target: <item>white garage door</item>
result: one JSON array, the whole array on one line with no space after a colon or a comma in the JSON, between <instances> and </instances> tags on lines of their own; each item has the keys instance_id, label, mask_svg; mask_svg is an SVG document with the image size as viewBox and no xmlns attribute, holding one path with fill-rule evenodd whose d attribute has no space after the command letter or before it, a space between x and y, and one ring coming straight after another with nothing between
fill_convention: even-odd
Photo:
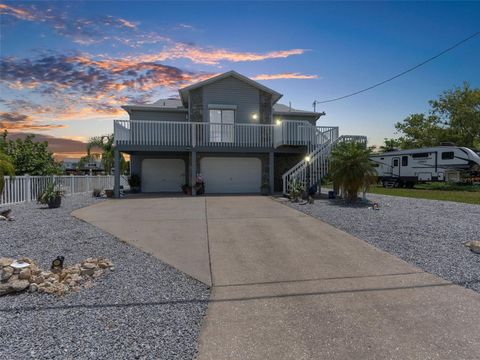
<instances>
[{"instance_id":1,"label":"white garage door","mask_svg":"<svg viewBox=\"0 0 480 360\"><path fill-rule=\"evenodd\" d=\"M182 184L185 184L185 162L181 159L144 159L142 162L142 169L141 184L143 192L180 192Z\"/></svg>"},{"instance_id":2,"label":"white garage door","mask_svg":"<svg viewBox=\"0 0 480 360\"><path fill-rule=\"evenodd\" d=\"M202 159L200 164L205 183L205 193L259 193L261 184L261 160L257 158L231 158L207 157Z\"/></svg>"}]
</instances>

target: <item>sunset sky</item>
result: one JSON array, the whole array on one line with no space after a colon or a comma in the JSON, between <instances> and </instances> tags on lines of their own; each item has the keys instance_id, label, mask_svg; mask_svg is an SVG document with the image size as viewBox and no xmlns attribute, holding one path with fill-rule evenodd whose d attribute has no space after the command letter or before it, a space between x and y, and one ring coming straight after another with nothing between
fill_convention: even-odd
<instances>
[{"instance_id":1,"label":"sunset sky","mask_svg":"<svg viewBox=\"0 0 480 360\"><path fill-rule=\"evenodd\" d=\"M84 149L83 141L92 136L113 132L112 119L128 117L120 105L148 103L163 97L176 96L178 88L228 70L236 70L283 94L282 102L301 109L312 110L312 102L341 96L368 86L392 76L430 57L479 30L480 2L435 3L431 2L413 3L233 2L202 3L132 2L16 2L2 1L0 5L0 56L0 128L16 133L34 133L50 142L52 151L62 156L78 156ZM477 88L480 84L480 36L422 68L369 92L341 101L318 105L317 110L326 112L319 125L338 125L342 134L366 134L372 144L380 144L383 138L394 136L393 124L404 119L408 114L428 111L428 100L435 98L444 90L468 81Z\"/></svg>"}]
</instances>

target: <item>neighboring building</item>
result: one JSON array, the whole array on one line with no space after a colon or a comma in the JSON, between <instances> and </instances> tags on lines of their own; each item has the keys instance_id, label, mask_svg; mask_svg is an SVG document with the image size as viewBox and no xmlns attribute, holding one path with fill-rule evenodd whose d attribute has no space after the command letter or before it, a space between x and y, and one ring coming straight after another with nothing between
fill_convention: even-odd
<instances>
[{"instance_id":1,"label":"neighboring building","mask_svg":"<svg viewBox=\"0 0 480 360\"><path fill-rule=\"evenodd\" d=\"M93 159L90 161L85 163L80 167L81 162L81 158L65 158L62 162L62 169L68 174L81 174L100 173L104 171L103 165L100 159Z\"/></svg>"},{"instance_id":2,"label":"neighboring building","mask_svg":"<svg viewBox=\"0 0 480 360\"><path fill-rule=\"evenodd\" d=\"M128 105L121 107L128 112L131 120L115 120L114 129L117 161L121 151L130 154L132 173L141 176L141 192L179 192L183 184L191 184L199 173L204 179L206 193L259 193L261 186L267 184L271 191L287 191L286 181L294 177L305 176L306 171L309 179L318 179L326 168L324 156L338 138L338 127L316 127L316 122L323 113L299 110L277 103L283 95L234 71L231 71L178 90L181 98L160 100L150 105ZM310 153L308 167L304 159Z\"/></svg>"}]
</instances>

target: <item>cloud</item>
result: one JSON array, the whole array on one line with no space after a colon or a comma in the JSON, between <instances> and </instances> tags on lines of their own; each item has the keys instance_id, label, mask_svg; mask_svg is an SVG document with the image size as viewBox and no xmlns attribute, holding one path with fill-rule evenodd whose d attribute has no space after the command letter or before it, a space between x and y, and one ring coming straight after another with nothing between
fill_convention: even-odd
<instances>
[{"instance_id":1,"label":"cloud","mask_svg":"<svg viewBox=\"0 0 480 360\"><path fill-rule=\"evenodd\" d=\"M226 49L206 48L202 48L182 43L178 43L173 46L165 49L157 53L153 54L140 55L137 59L144 62L161 61L179 59L187 59L195 63L209 65L218 65L221 61L236 62L252 62L273 59L286 58L295 55L300 55L307 51L306 49L296 49L273 51L264 53L242 52L237 52ZM127 59L133 59L133 57Z\"/></svg>"},{"instance_id":2,"label":"cloud","mask_svg":"<svg viewBox=\"0 0 480 360\"><path fill-rule=\"evenodd\" d=\"M319 79L318 75L307 75L296 72L287 72L289 73L268 74L260 74L253 77L251 78L254 80L266 80L287 79Z\"/></svg>"},{"instance_id":3,"label":"cloud","mask_svg":"<svg viewBox=\"0 0 480 360\"><path fill-rule=\"evenodd\" d=\"M137 24L130 21L112 16L100 16L89 18L78 18L70 19L65 12L54 11L50 8L42 9L35 6L26 7L12 6L4 4L0 4L0 15L7 16L14 19L19 20L42 23L47 25L58 34L64 36L72 38L74 42L81 44L88 45L113 39L121 40L121 35L125 35L137 30Z\"/></svg>"},{"instance_id":4,"label":"cloud","mask_svg":"<svg viewBox=\"0 0 480 360\"><path fill-rule=\"evenodd\" d=\"M38 122L34 120L31 116L14 112L0 112L0 130L16 130L20 131L25 130L33 130L42 131L65 127L65 125L47 124L43 124Z\"/></svg>"}]
</instances>

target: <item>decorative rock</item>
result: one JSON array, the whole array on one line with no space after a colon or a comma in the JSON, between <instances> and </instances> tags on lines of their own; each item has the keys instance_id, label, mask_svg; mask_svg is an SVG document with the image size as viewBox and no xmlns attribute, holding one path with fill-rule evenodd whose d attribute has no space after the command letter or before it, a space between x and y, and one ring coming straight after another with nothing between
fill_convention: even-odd
<instances>
[{"instance_id":1,"label":"decorative rock","mask_svg":"<svg viewBox=\"0 0 480 360\"><path fill-rule=\"evenodd\" d=\"M95 271L94 269L82 269L80 273L80 275L85 276L83 275L94 276L92 275L96 272Z\"/></svg>"},{"instance_id":2,"label":"decorative rock","mask_svg":"<svg viewBox=\"0 0 480 360\"><path fill-rule=\"evenodd\" d=\"M81 265L83 266L80 266L84 269L95 269L97 266L95 264L88 262Z\"/></svg>"},{"instance_id":3,"label":"decorative rock","mask_svg":"<svg viewBox=\"0 0 480 360\"><path fill-rule=\"evenodd\" d=\"M1 276L1 280L3 281L7 281L13 275L14 271L14 269L8 266L2 269Z\"/></svg>"},{"instance_id":4,"label":"decorative rock","mask_svg":"<svg viewBox=\"0 0 480 360\"><path fill-rule=\"evenodd\" d=\"M13 263L14 259L8 258L0 258L0 267L3 267L10 266L11 263Z\"/></svg>"},{"instance_id":5,"label":"decorative rock","mask_svg":"<svg viewBox=\"0 0 480 360\"><path fill-rule=\"evenodd\" d=\"M26 269L21 270L18 276L19 279L22 280L28 280L31 276L31 270L28 268L24 268Z\"/></svg>"},{"instance_id":6,"label":"decorative rock","mask_svg":"<svg viewBox=\"0 0 480 360\"><path fill-rule=\"evenodd\" d=\"M469 248L472 252L479 254L480 254L480 240L476 240L474 241L470 241L465 243L464 245Z\"/></svg>"},{"instance_id":7,"label":"decorative rock","mask_svg":"<svg viewBox=\"0 0 480 360\"><path fill-rule=\"evenodd\" d=\"M78 291L82 288L90 288L94 286L94 280L104 274L108 269L113 270L113 265L108 259L102 258L97 259L89 258L82 262L62 269L52 269L52 271L43 271L37 267L34 261L28 258L22 258L15 261L18 263L28 263L27 267L23 267L15 269L9 265L15 262L13 259L0 258L2 283L0 283L0 295L22 291L28 288L31 293L35 292L59 295L63 295L68 292Z\"/></svg>"}]
</instances>

